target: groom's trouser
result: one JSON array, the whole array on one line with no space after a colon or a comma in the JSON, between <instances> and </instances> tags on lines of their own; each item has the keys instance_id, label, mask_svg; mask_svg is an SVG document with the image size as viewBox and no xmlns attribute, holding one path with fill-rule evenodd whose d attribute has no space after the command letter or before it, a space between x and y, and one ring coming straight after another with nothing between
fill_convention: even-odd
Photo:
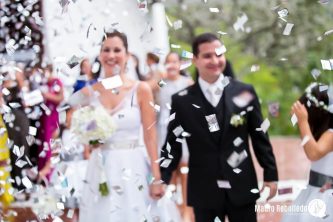
<instances>
[{"instance_id":1,"label":"groom's trouser","mask_svg":"<svg viewBox=\"0 0 333 222\"><path fill-rule=\"evenodd\" d=\"M238 206L235 205L231 203L226 194L225 196L225 200L223 206L222 205L220 209L210 209L198 208L194 207L195 221L198 222L214 222L215 218L218 217L222 221L220 222L224 222L225 216L227 216L229 220L229 222L255 222L257 221L255 209L255 202L246 205Z\"/></svg>"}]
</instances>

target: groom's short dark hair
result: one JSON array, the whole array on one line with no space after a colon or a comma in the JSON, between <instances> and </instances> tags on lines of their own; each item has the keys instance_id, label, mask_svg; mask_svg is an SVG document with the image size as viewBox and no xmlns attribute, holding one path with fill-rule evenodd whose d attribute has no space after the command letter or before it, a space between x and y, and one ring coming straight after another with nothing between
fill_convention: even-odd
<instances>
[{"instance_id":1,"label":"groom's short dark hair","mask_svg":"<svg viewBox=\"0 0 333 222\"><path fill-rule=\"evenodd\" d=\"M196 57L199 53L199 46L204 43L207 43L212 42L216 40L218 40L220 41L218 37L215 34L211 33L205 33L201 34L196 37L195 38L192 44L192 52Z\"/></svg>"}]
</instances>

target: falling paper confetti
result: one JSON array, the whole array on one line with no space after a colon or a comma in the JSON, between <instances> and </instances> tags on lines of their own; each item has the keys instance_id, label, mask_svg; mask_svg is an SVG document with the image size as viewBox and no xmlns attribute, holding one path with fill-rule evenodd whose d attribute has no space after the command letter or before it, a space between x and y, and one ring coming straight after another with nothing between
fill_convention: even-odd
<instances>
[{"instance_id":1,"label":"falling paper confetti","mask_svg":"<svg viewBox=\"0 0 333 222\"><path fill-rule=\"evenodd\" d=\"M226 45L222 45L221 47L215 49L215 52L217 56L219 56L225 53L227 50L225 46Z\"/></svg>"},{"instance_id":2,"label":"falling paper confetti","mask_svg":"<svg viewBox=\"0 0 333 222\"><path fill-rule=\"evenodd\" d=\"M324 70L332 70L333 64L333 59L329 59L331 60L321 60L322 68Z\"/></svg>"},{"instance_id":3,"label":"falling paper confetti","mask_svg":"<svg viewBox=\"0 0 333 222\"><path fill-rule=\"evenodd\" d=\"M282 34L285 35L290 35L290 33L294 25L294 24L291 23L287 23L284 30Z\"/></svg>"},{"instance_id":4,"label":"falling paper confetti","mask_svg":"<svg viewBox=\"0 0 333 222\"><path fill-rule=\"evenodd\" d=\"M191 59L193 58L193 53L189 52L185 50L183 50L181 54L181 57Z\"/></svg>"},{"instance_id":5,"label":"falling paper confetti","mask_svg":"<svg viewBox=\"0 0 333 222\"><path fill-rule=\"evenodd\" d=\"M238 17L236 23L233 24L233 29L234 27L235 31L239 31L239 30L243 31L245 30L244 27L245 24L248 20L248 18L246 14L244 14L240 17Z\"/></svg>"},{"instance_id":6,"label":"falling paper confetti","mask_svg":"<svg viewBox=\"0 0 333 222\"><path fill-rule=\"evenodd\" d=\"M231 186L229 181L223 180L217 180L217 184L219 188L230 189L231 189Z\"/></svg>"},{"instance_id":7,"label":"falling paper confetti","mask_svg":"<svg viewBox=\"0 0 333 222\"><path fill-rule=\"evenodd\" d=\"M163 160L163 161L160 166L164 168L167 168L170 164L172 160L170 159L167 159Z\"/></svg>"},{"instance_id":8,"label":"falling paper confetti","mask_svg":"<svg viewBox=\"0 0 333 222\"><path fill-rule=\"evenodd\" d=\"M180 134L181 135L182 132L184 132L184 130L181 126L177 126L173 131L174 134L177 138Z\"/></svg>"},{"instance_id":9,"label":"falling paper confetti","mask_svg":"<svg viewBox=\"0 0 333 222\"><path fill-rule=\"evenodd\" d=\"M177 30L182 28L182 20L178 20L173 23L173 27L176 31Z\"/></svg>"},{"instance_id":10,"label":"falling paper confetti","mask_svg":"<svg viewBox=\"0 0 333 222\"><path fill-rule=\"evenodd\" d=\"M237 167L246 159L248 155L246 151L246 150L241 151L243 152L238 153L235 151L233 151L231 155L228 157L227 162L232 168L236 168Z\"/></svg>"},{"instance_id":11,"label":"falling paper confetti","mask_svg":"<svg viewBox=\"0 0 333 222\"><path fill-rule=\"evenodd\" d=\"M306 135L306 136L303 137L301 144L302 147L304 147L306 143L310 140L310 137Z\"/></svg>"},{"instance_id":12,"label":"falling paper confetti","mask_svg":"<svg viewBox=\"0 0 333 222\"><path fill-rule=\"evenodd\" d=\"M266 133L270 125L270 121L266 118L261 125L260 128L255 129L258 131L264 131L262 132Z\"/></svg>"},{"instance_id":13,"label":"falling paper confetti","mask_svg":"<svg viewBox=\"0 0 333 222\"><path fill-rule=\"evenodd\" d=\"M243 143L243 140L239 137L237 137L233 142L234 146L238 147L239 145Z\"/></svg>"},{"instance_id":14,"label":"falling paper confetti","mask_svg":"<svg viewBox=\"0 0 333 222\"><path fill-rule=\"evenodd\" d=\"M215 132L220 130L218 122L215 114L210 114L212 115L205 116L206 120L208 124L209 130L211 132Z\"/></svg>"},{"instance_id":15,"label":"falling paper confetti","mask_svg":"<svg viewBox=\"0 0 333 222\"><path fill-rule=\"evenodd\" d=\"M298 121L296 114L294 113L291 118L292 125L295 126Z\"/></svg>"},{"instance_id":16,"label":"falling paper confetti","mask_svg":"<svg viewBox=\"0 0 333 222\"><path fill-rule=\"evenodd\" d=\"M112 89L117 88L123 85L123 83L121 77L118 75L113 76L108 78L103 79L101 82L105 89Z\"/></svg>"},{"instance_id":17,"label":"falling paper confetti","mask_svg":"<svg viewBox=\"0 0 333 222\"><path fill-rule=\"evenodd\" d=\"M217 8L209 8L209 11L213 13L219 13L219 9Z\"/></svg>"},{"instance_id":18,"label":"falling paper confetti","mask_svg":"<svg viewBox=\"0 0 333 222\"><path fill-rule=\"evenodd\" d=\"M253 94L247 91L244 91L242 92L238 95L232 98L232 100L234 103L236 105L241 108L246 107L254 98Z\"/></svg>"}]
</instances>

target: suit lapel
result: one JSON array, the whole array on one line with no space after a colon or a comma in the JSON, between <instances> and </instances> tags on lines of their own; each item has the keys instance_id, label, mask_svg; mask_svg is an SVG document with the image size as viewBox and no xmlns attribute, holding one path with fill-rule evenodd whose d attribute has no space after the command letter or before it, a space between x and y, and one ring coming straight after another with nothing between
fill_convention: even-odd
<instances>
[{"instance_id":1,"label":"suit lapel","mask_svg":"<svg viewBox=\"0 0 333 222\"><path fill-rule=\"evenodd\" d=\"M232 89L232 81L230 81L230 83L225 87L223 92L224 94L224 105L223 122L223 126L221 126L222 134L220 141L222 143L225 141L226 135L230 126L230 121L232 114L233 107L234 105L232 101L233 94Z\"/></svg>"}]
</instances>

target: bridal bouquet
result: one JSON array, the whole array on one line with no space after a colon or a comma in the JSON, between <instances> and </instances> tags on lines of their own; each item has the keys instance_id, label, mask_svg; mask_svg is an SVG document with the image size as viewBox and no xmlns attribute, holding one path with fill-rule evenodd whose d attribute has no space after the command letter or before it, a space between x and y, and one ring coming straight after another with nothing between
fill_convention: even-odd
<instances>
[{"instance_id":1,"label":"bridal bouquet","mask_svg":"<svg viewBox=\"0 0 333 222\"><path fill-rule=\"evenodd\" d=\"M116 126L111 115L100 105L96 106L89 105L81 108L77 110L73 113L71 125L71 129L74 134L78 137L78 140L85 144L95 145L102 144L111 136L116 129ZM109 193L109 189L107 183L106 177L103 164L104 161L101 158L98 162L100 168L101 177L100 175L99 191L102 196L107 196Z\"/></svg>"},{"instance_id":2,"label":"bridal bouquet","mask_svg":"<svg viewBox=\"0 0 333 222\"><path fill-rule=\"evenodd\" d=\"M108 139L112 135L116 128L115 124L111 115L101 106L93 106L89 105L81 108L75 111L74 112L72 117L71 128L72 132L78 137L78 140L85 144L95 145L104 143L104 141Z\"/></svg>"}]
</instances>

